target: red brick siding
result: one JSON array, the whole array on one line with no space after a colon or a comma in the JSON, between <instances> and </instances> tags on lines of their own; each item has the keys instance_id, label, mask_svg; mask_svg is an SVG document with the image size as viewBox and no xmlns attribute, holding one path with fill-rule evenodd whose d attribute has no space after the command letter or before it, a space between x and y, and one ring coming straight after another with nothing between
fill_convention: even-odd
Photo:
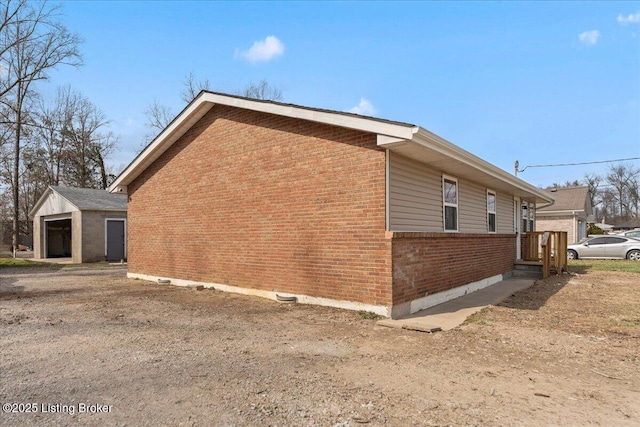
<instances>
[{"instance_id":1,"label":"red brick siding","mask_svg":"<svg viewBox=\"0 0 640 427\"><path fill-rule=\"evenodd\" d=\"M385 238L385 152L376 146L376 135L311 122L217 105L164 153L129 186L128 224L129 272L307 295L381 305L391 305L391 241Z\"/></svg>"},{"instance_id":2,"label":"red brick siding","mask_svg":"<svg viewBox=\"0 0 640 427\"><path fill-rule=\"evenodd\" d=\"M393 275L394 279L393 304L396 305L507 272L512 269L515 258L515 235L509 234L411 233L394 233L392 243Z\"/></svg>"}]
</instances>

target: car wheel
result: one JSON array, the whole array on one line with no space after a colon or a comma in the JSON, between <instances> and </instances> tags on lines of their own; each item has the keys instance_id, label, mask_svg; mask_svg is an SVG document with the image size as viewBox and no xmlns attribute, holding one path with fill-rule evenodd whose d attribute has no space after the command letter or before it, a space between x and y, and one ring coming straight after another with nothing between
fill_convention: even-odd
<instances>
[{"instance_id":1,"label":"car wheel","mask_svg":"<svg viewBox=\"0 0 640 427\"><path fill-rule=\"evenodd\" d=\"M625 257L629 260L638 261L640 261L640 250L632 250L627 253L627 257Z\"/></svg>"},{"instance_id":2,"label":"car wheel","mask_svg":"<svg viewBox=\"0 0 640 427\"><path fill-rule=\"evenodd\" d=\"M576 251L572 250L568 250L567 253L567 258L571 260L574 260L578 259L578 255Z\"/></svg>"}]
</instances>

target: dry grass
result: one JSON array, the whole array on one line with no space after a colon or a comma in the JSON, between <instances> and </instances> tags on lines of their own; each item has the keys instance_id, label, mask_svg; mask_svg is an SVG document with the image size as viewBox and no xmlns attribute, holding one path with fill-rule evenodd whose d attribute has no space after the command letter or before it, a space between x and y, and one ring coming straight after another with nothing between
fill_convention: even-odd
<instances>
[{"instance_id":1,"label":"dry grass","mask_svg":"<svg viewBox=\"0 0 640 427\"><path fill-rule=\"evenodd\" d=\"M523 326L547 329L586 335L611 336L624 336L640 338L640 275L634 273L603 271L589 271L584 274L553 276L545 280L540 280L530 288L515 294L496 307L485 311L474 318L474 323L484 323L507 322L515 326Z\"/></svg>"}]
</instances>

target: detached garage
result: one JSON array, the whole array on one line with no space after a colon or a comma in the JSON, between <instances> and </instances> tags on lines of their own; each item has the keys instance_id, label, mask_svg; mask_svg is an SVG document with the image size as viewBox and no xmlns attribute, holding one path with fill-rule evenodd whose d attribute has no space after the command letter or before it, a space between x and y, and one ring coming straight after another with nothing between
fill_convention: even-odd
<instances>
[{"instance_id":1,"label":"detached garage","mask_svg":"<svg viewBox=\"0 0 640 427\"><path fill-rule=\"evenodd\" d=\"M77 263L126 260L127 256L126 234L127 230L127 196L123 194L111 194L104 190L50 186L38 201L29 214L33 219L34 259L59 258L71 258L72 262Z\"/></svg>"}]
</instances>

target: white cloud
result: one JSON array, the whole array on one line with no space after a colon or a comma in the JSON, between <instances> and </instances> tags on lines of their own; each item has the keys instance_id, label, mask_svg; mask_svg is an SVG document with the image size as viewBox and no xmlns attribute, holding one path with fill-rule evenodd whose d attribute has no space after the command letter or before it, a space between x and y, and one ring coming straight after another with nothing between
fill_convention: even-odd
<instances>
[{"instance_id":1,"label":"white cloud","mask_svg":"<svg viewBox=\"0 0 640 427\"><path fill-rule=\"evenodd\" d=\"M580 42L588 46L595 45L600 37L600 32L597 30L594 30L590 31L586 31L579 34L578 37Z\"/></svg>"},{"instance_id":2,"label":"white cloud","mask_svg":"<svg viewBox=\"0 0 640 427\"><path fill-rule=\"evenodd\" d=\"M621 25L632 24L636 24L640 23L640 12L638 12L634 14L630 14L626 17L621 14L618 15L617 19L618 23L623 24Z\"/></svg>"},{"instance_id":3,"label":"white cloud","mask_svg":"<svg viewBox=\"0 0 640 427\"><path fill-rule=\"evenodd\" d=\"M244 51L236 50L235 57L241 57L252 63L268 61L276 57L284 54L285 46L276 36L268 36L263 40L254 42L250 49Z\"/></svg>"},{"instance_id":4,"label":"white cloud","mask_svg":"<svg viewBox=\"0 0 640 427\"><path fill-rule=\"evenodd\" d=\"M378 111L370 101L364 98L361 98L359 104L349 110L349 112L361 115L366 115L371 116L377 114Z\"/></svg>"}]
</instances>

